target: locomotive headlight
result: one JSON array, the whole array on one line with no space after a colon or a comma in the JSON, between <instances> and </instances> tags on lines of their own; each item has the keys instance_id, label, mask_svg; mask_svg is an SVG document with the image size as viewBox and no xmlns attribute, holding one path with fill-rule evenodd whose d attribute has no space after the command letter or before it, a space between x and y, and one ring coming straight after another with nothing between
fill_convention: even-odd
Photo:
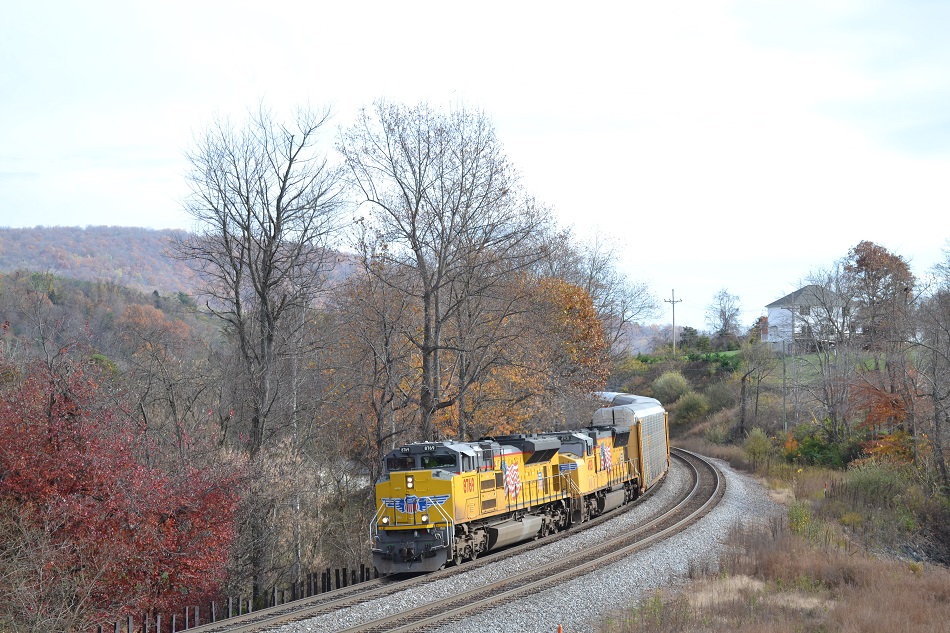
<instances>
[{"instance_id":1,"label":"locomotive headlight","mask_svg":"<svg viewBox=\"0 0 950 633\"><path fill-rule=\"evenodd\" d=\"M406 485L408 489L413 489L414 487L414 477L410 475L406 477Z\"/></svg>"},{"instance_id":2,"label":"locomotive headlight","mask_svg":"<svg viewBox=\"0 0 950 633\"><path fill-rule=\"evenodd\" d=\"M428 523L429 521L429 516L427 513L423 513L420 518L422 523Z\"/></svg>"},{"instance_id":3,"label":"locomotive headlight","mask_svg":"<svg viewBox=\"0 0 950 633\"><path fill-rule=\"evenodd\" d=\"M390 523L390 519L388 516L384 516L383 518L382 516L381 522L383 525L387 525Z\"/></svg>"}]
</instances>

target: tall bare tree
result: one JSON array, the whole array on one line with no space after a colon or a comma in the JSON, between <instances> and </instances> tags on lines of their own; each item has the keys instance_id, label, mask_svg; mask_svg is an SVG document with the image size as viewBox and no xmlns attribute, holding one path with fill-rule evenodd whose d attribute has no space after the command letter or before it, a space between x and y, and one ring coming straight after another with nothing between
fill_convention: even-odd
<instances>
[{"instance_id":1,"label":"tall bare tree","mask_svg":"<svg viewBox=\"0 0 950 633\"><path fill-rule=\"evenodd\" d=\"M739 297L730 293L724 288L716 293L711 304L707 307L706 316L706 323L711 328L714 338L722 340L737 336L740 331L739 317L740 313Z\"/></svg>"},{"instance_id":2,"label":"tall bare tree","mask_svg":"<svg viewBox=\"0 0 950 633\"><path fill-rule=\"evenodd\" d=\"M284 362L305 345L306 314L323 288L329 265L328 244L337 224L337 211L340 204L339 172L330 167L317 142L330 113L300 110L291 124L283 124L263 107L240 128L220 119L209 127L189 154L191 194L185 207L197 223L197 235L177 243L177 255L189 262L201 278L209 310L224 322L237 347L242 366L244 397L235 410L247 420L245 449L253 466L261 468L265 447L275 431L275 412L288 395L289 368L294 364ZM250 564L254 597L261 595L265 561L264 540L268 508L258 508L249 519L251 547Z\"/></svg>"},{"instance_id":3,"label":"tall bare tree","mask_svg":"<svg viewBox=\"0 0 950 633\"><path fill-rule=\"evenodd\" d=\"M934 448L933 453L942 486L946 490L950 490L950 477L944 458L944 450L948 425L950 421L950 284L944 281L933 294L922 301L919 313L920 332L917 342L921 364L921 392L932 401L932 415L929 434Z\"/></svg>"},{"instance_id":4,"label":"tall bare tree","mask_svg":"<svg viewBox=\"0 0 950 633\"><path fill-rule=\"evenodd\" d=\"M747 431L747 422L749 422L748 407L750 398L753 405L752 422L757 420L762 383L768 378L777 365L776 359L768 343L764 343L753 337L748 343L743 345L740 352L742 364L739 374L740 382L739 405L739 422L737 431L740 437L744 437ZM751 398L748 392L751 385L752 391Z\"/></svg>"},{"instance_id":5,"label":"tall bare tree","mask_svg":"<svg viewBox=\"0 0 950 633\"><path fill-rule=\"evenodd\" d=\"M472 354L471 342L485 337L452 335L461 309L467 302L491 296L507 280L525 270L541 255L533 240L546 221L547 213L520 192L516 175L505 156L486 115L461 108L443 114L424 105L411 107L379 101L372 110L364 110L355 124L341 136L338 146L345 158L352 185L368 213L368 221L384 248L377 251L386 271L395 271L402 291L415 299L420 317L417 330L405 332L420 356L421 376L415 400L418 407L420 435L426 440L434 436L434 418L438 411L455 405L477 375L494 359L492 354ZM506 307L518 303L496 295L492 310L471 312L477 322L466 325L493 328L506 319ZM454 364L461 361L467 365L461 381Z\"/></svg>"},{"instance_id":6,"label":"tall bare tree","mask_svg":"<svg viewBox=\"0 0 950 633\"><path fill-rule=\"evenodd\" d=\"M809 294L807 307L796 311L800 331L796 336L796 351L808 353L796 357L798 363L804 366L801 388L810 396L816 407L814 418L828 421L828 436L834 440L846 438L850 433L852 413L851 391L860 354L860 345L854 341L852 319L855 309L851 288L843 263L839 261L829 268L816 271L808 279L812 288Z\"/></svg>"}]
</instances>

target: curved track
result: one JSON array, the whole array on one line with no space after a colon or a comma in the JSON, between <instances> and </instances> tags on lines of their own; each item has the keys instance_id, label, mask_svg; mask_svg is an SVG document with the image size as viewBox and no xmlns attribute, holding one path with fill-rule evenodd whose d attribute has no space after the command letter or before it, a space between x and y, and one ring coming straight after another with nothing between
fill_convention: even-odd
<instances>
[{"instance_id":1,"label":"curved track","mask_svg":"<svg viewBox=\"0 0 950 633\"><path fill-rule=\"evenodd\" d=\"M508 603L527 593L535 593L597 570L688 527L710 511L725 492L724 478L715 466L700 456L674 448L674 456L686 464L692 475L693 484L683 496L665 508L652 520L644 523L635 530L616 535L593 548L565 556L551 563L509 576L503 581L484 586L406 611L346 629L347 633L386 631L393 632L417 631L441 627L475 613ZM579 531L574 529L545 539L526 543L460 566L406 579L380 579L223 621L189 629L193 633L211 633L215 632L248 633L267 630L288 623L330 613L403 591L417 585L432 582L488 564L496 556L511 556L525 550L553 543ZM582 525L592 527L619 515L616 511Z\"/></svg>"}]
</instances>

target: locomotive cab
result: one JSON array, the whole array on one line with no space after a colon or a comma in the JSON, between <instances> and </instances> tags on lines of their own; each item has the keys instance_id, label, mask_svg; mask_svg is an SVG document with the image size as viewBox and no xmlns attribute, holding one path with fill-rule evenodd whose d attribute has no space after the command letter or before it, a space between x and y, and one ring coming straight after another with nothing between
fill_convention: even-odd
<instances>
[{"instance_id":1,"label":"locomotive cab","mask_svg":"<svg viewBox=\"0 0 950 633\"><path fill-rule=\"evenodd\" d=\"M376 487L377 512L371 527L371 535L374 563L381 573L419 572L434 571L444 565L448 557L448 546L453 535L454 524L451 503L453 477L461 471L463 459L456 442L428 442L407 445L390 452L383 460L383 473Z\"/></svg>"}]
</instances>

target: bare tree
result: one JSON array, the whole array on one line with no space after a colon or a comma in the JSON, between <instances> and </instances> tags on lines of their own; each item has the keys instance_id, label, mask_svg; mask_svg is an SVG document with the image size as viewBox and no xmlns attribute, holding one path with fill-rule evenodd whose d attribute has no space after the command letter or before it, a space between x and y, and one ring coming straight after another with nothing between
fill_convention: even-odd
<instances>
[{"instance_id":1,"label":"bare tree","mask_svg":"<svg viewBox=\"0 0 950 633\"><path fill-rule=\"evenodd\" d=\"M950 489L950 478L944 458L945 436L950 418L950 285L945 280L938 289L921 303L919 314L920 335L916 341L919 351L918 355L921 361L921 392L932 401L932 414L930 434L934 447L933 452L941 483L945 490Z\"/></svg>"},{"instance_id":2,"label":"bare tree","mask_svg":"<svg viewBox=\"0 0 950 633\"><path fill-rule=\"evenodd\" d=\"M729 293L727 289L723 288L715 295L711 304L707 307L706 316L706 323L711 329L715 338L724 339L737 336L740 331L739 317L740 313L739 297Z\"/></svg>"},{"instance_id":3,"label":"bare tree","mask_svg":"<svg viewBox=\"0 0 950 633\"><path fill-rule=\"evenodd\" d=\"M852 409L851 391L857 366L860 346L855 344L852 317L856 308L842 261L829 268L817 271L808 277L812 287L808 299L808 306L795 312L800 324L796 339L796 351L809 353L797 356L797 362L803 366L802 376L807 377L801 386L812 398L818 409L815 413L815 418L827 420L829 437L834 440L846 438L850 433Z\"/></svg>"},{"instance_id":4,"label":"bare tree","mask_svg":"<svg viewBox=\"0 0 950 633\"><path fill-rule=\"evenodd\" d=\"M777 365L775 357L769 344L753 339L741 349L742 367L740 371L739 418L738 433L739 437L744 437L747 431L749 394L748 393L750 384L753 392L751 396L753 407L752 419L757 421L758 415L759 401L762 383L770 375Z\"/></svg>"},{"instance_id":5,"label":"bare tree","mask_svg":"<svg viewBox=\"0 0 950 633\"><path fill-rule=\"evenodd\" d=\"M387 279L383 262L371 257L361 260L361 269L354 272L340 290L336 311L343 321L340 330L340 344L337 350L342 370L350 387L346 400L354 404L347 413L358 416L352 423L356 428L354 435L358 459L370 474L371 481L376 481L380 474L381 458L409 428L406 413L411 407L411 392L417 372L413 362L413 348L405 334L415 321L410 297L399 291L396 282Z\"/></svg>"},{"instance_id":6,"label":"bare tree","mask_svg":"<svg viewBox=\"0 0 950 633\"><path fill-rule=\"evenodd\" d=\"M385 248L378 252L386 271L396 271L401 290L415 299L420 319L417 331L405 332L421 357L421 379L416 396L421 436L426 439L433 437L435 412L455 405L472 381L493 359L492 353L473 353L472 336L452 335L452 327L466 302L487 297L498 299L490 312L472 311L473 326L493 328L506 319L506 306L518 304L492 294L508 279L526 269L543 254L533 247L535 235L548 218L545 211L519 192L517 179L485 114L460 109L444 114L421 105L412 108L378 101L372 111L363 111L357 123L342 135L338 146L345 158L352 184L369 214L368 221ZM453 364L461 361L467 364L462 379Z\"/></svg>"},{"instance_id":7,"label":"bare tree","mask_svg":"<svg viewBox=\"0 0 950 633\"><path fill-rule=\"evenodd\" d=\"M191 194L185 207L197 223L197 235L177 243L176 252L198 272L210 311L225 323L240 353L245 391L236 413L248 420L246 450L252 464L260 466L267 440L274 431L274 412L288 392L285 360L305 345L306 314L323 288L329 264L328 243L336 225L336 212L340 204L339 173L330 167L318 146L319 134L328 117L328 112L299 111L292 125L279 124L268 110L262 108L239 129L220 119L207 130L188 157L191 164L190 180ZM252 548L250 564L254 597L261 596L265 556L263 541L268 508L259 508L249 520Z\"/></svg>"}]
</instances>

